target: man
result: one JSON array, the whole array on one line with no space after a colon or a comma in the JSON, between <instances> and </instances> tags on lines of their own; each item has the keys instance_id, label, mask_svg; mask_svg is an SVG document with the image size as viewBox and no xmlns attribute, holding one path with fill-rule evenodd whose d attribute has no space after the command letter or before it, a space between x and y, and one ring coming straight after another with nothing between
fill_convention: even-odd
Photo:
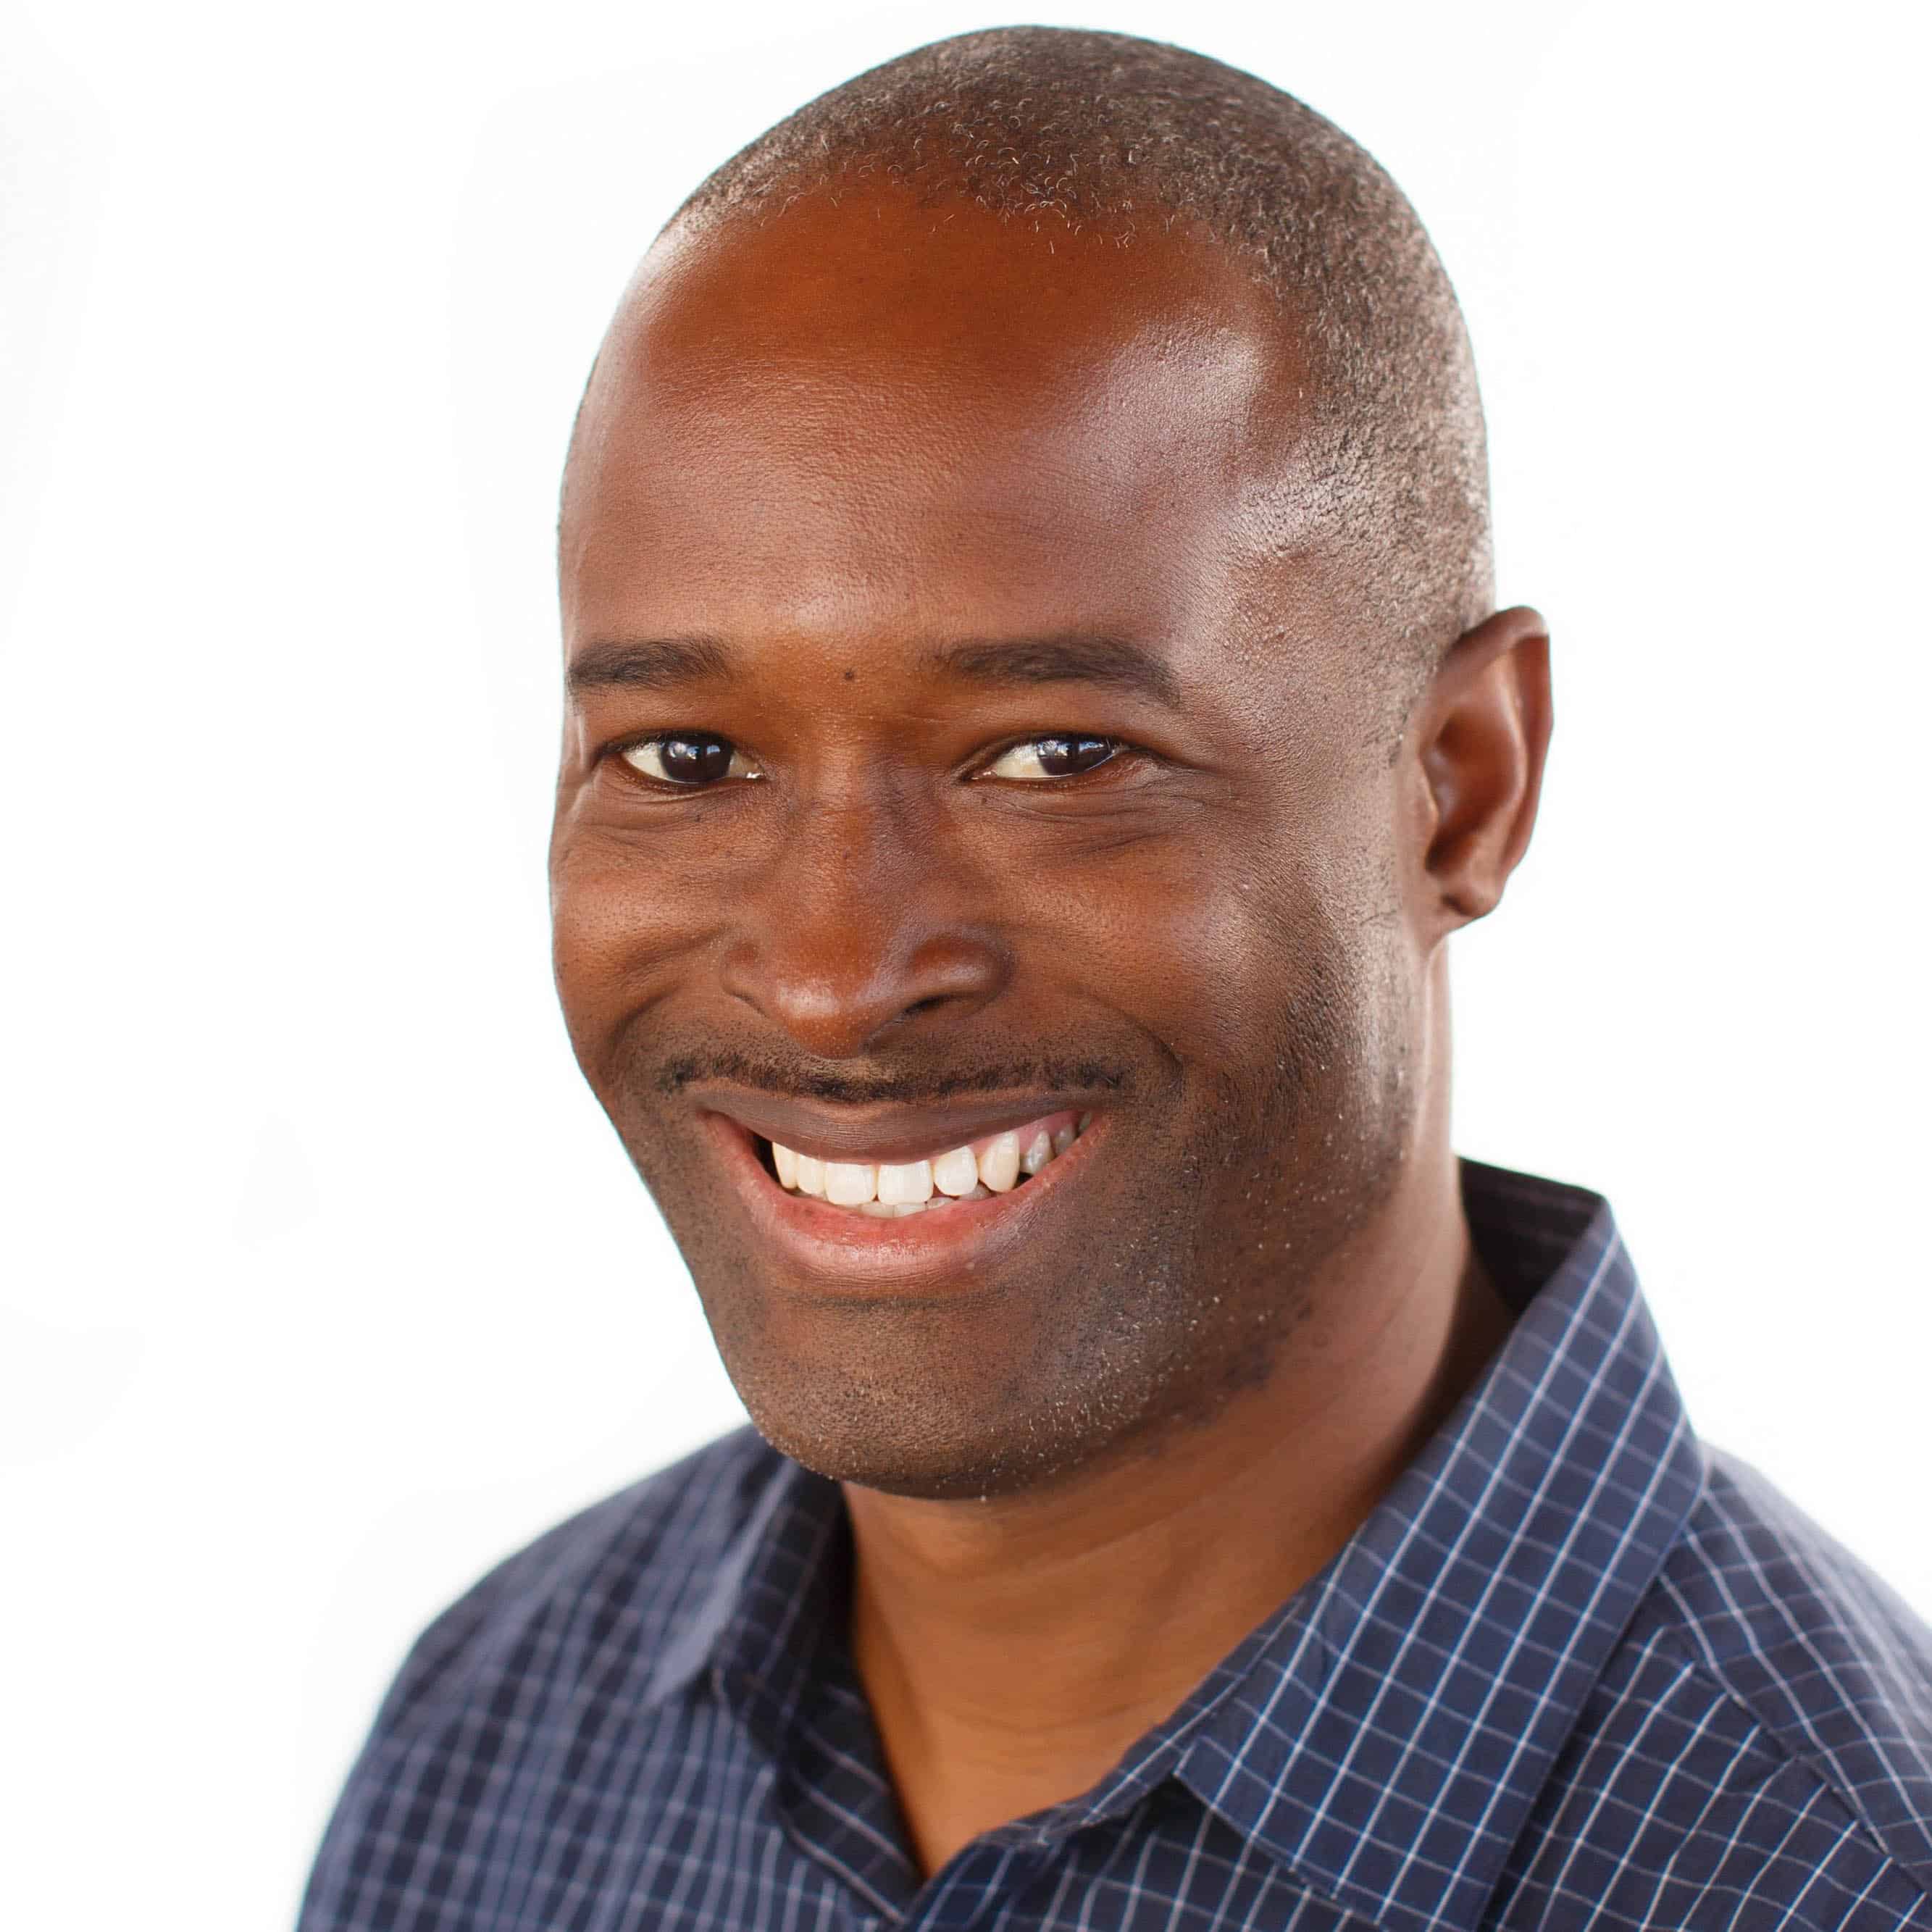
<instances>
[{"instance_id":1,"label":"man","mask_svg":"<svg viewBox=\"0 0 1932 1932\"><path fill-rule=\"evenodd\" d=\"M308 1932L646 1928L1932 1927L1932 1636L1758 1478L1691 1434L1606 1206L1580 1190L1456 1162L1448 1141L1448 936L1495 906L1530 836L1550 718L1543 623L1492 604L1480 414L1455 301L1414 213L1370 159L1325 122L1256 80L1178 50L1104 34L1016 28L939 43L815 101L721 169L658 238L599 352L569 458L560 544L569 702L553 855L558 980L579 1060L678 1240L754 1425L557 1529L490 1576L424 1636L388 1699L325 1844L304 1917Z\"/></svg>"}]
</instances>

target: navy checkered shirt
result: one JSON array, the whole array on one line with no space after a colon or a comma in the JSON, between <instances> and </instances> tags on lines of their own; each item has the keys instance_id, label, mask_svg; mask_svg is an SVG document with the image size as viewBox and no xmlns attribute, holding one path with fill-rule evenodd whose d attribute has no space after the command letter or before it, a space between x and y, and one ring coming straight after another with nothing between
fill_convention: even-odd
<instances>
[{"instance_id":1,"label":"navy checkered shirt","mask_svg":"<svg viewBox=\"0 0 1932 1932\"><path fill-rule=\"evenodd\" d=\"M1932 1928L1932 1634L1881 1584L1753 1472L1692 1434L1608 1208L1582 1191L1466 1162L1464 1192L1479 1250L1518 1312L1511 1334L1474 1387L1345 1549L1088 1792L976 1838L923 1884L911 1862L842 1625L850 1546L840 1492L742 1431L575 1518L500 1567L430 1628L391 1690L325 1840L300 1922L304 1932L874 1932L874 1928L1269 1928L1269 1931L1828 1928Z\"/></svg>"}]
</instances>

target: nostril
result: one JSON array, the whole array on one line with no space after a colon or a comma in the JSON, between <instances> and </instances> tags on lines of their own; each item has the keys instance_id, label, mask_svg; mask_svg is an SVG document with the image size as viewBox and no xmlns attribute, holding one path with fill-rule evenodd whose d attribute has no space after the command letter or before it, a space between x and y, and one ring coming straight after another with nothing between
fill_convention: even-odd
<instances>
[{"instance_id":1,"label":"nostril","mask_svg":"<svg viewBox=\"0 0 1932 1932\"><path fill-rule=\"evenodd\" d=\"M950 995L939 994L921 999L910 1004L903 1010L902 1018L910 1018L947 1004Z\"/></svg>"}]
</instances>

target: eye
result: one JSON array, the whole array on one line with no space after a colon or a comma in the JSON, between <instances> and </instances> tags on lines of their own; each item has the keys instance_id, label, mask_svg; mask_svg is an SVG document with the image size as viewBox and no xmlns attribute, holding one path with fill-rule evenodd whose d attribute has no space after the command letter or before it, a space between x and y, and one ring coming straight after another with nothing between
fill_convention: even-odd
<instances>
[{"instance_id":1,"label":"eye","mask_svg":"<svg viewBox=\"0 0 1932 1932\"><path fill-rule=\"evenodd\" d=\"M1081 735L1049 735L1026 740L1009 748L985 769L985 776L1024 782L1041 782L1077 776L1107 762L1124 748L1118 740Z\"/></svg>"},{"instance_id":2,"label":"eye","mask_svg":"<svg viewBox=\"0 0 1932 1932\"><path fill-rule=\"evenodd\" d=\"M728 740L711 734L665 734L633 743L620 753L623 760L641 776L656 782L686 789L704 788L728 778L755 779L763 776L748 758Z\"/></svg>"}]
</instances>

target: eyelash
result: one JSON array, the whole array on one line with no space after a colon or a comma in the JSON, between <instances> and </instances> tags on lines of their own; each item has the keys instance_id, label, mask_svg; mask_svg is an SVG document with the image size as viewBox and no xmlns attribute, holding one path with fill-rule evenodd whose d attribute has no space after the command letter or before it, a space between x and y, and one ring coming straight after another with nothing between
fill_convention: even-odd
<instances>
[{"instance_id":1,"label":"eyelash","mask_svg":"<svg viewBox=\"0 0 1932 1932\"><path fill-rule=\"evenodd\" d=\"M1141 748L1108 734L1051 730L1026 734L1009 740L962 776L970 783L989 779L992 767L1022 748L1054 744L1100 745L1108 748L1104 755L1077 771L1025 779L1010 778L1000 781L1024 791L1056 790L1081 783L1097 771L1146 756ZM694 796L721 790L724 778L704 784L682 784L641 772L630 760L630 754L647 746L706 740L731 747L734 758L743 755L742 748L721 734L694 731L658 731L630 738L610 746L607 754L624 766L632 781L660 794ZM755 770L740 778L740 783L763 782L764 772Z\"/></svg>"},{"instance_id":2,"label":"eyelash","mask_svg":"<svg viewBox=\"0 0 1932 1932\"><path fill-rule=\"evenodd\" d=\"M1036 734L1012 740L985 762L974 775L980 779L992 776L992 768L1014 752L1025 748L1052 745L1106 747L1102 755L1074 772L1046 775L1036 778L1008 780L1028 790L1054 788L1073 784L1133 753L1136 748L1122 740L1105 734L1058 731Z\"/></svg>"},{"instance_id":3,"label":"eyelash","mask_svg":"<svg viewBox=\"0 0 1932 1932\"><path fill-rule=\"evenodd\" d=\"M729 767L746 757L742 748L722 734L698 731L649 733L610 747L611 753L631 773L634 780L658 792L693 794L713 790L731 774ZM674 743L708 745L713 747L729 747L730 755L726 772L712 783L682 784L639 770L632 761L632 754L651 746L667 746ZM739 776L742 783L762 781L763 772L754 767Z\"/></svg>"}]
</instances>

